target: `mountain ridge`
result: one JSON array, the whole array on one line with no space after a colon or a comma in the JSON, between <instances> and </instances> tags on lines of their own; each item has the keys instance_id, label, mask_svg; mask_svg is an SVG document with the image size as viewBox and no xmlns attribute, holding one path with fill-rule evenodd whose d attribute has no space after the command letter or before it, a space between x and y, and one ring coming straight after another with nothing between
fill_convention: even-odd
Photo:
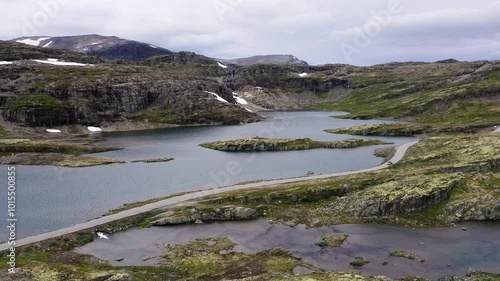
<instances>
[{"instance_id":1,"label":"mountain ridge","mask_svg":"<svg viewBox=\"0 0 500 281\"><path fill-rule=\"evenodd\" d=\"M125 39L114 36L105 36L94 34L88 35L64 36L51 37L47 36L21 37L10 40L16 42L49 49L63 49L93 56L101 56L110 59L121 59L134 61L161 55L172 54L173 52L164 48L150 44L132 40Z\"/></svg>"},{"instance_id":2,"label":"mountain ridge","mask_svg":"<svg viewBox=\"0 0 500 281\"><path fill-rule=\"evenodd\" d=\"M64 49L92 56L101 56L110 59L121 59L133 61L148 59L152 57L174 54L175 53L165 48L151 44L132 40L125 39L115 36L106 36L95 34L87 35L55 36L41 36L21 37L8 40L15 42L22 43L33 46L50 49ZM248 57L228 59L212 58L215 60L225 64L245 65L264 64L279 64L277 65L289 64L308 65L307 61L299 60L295 55L275 54L270 55L259 55Z\"/></svg>"}]
</instances>

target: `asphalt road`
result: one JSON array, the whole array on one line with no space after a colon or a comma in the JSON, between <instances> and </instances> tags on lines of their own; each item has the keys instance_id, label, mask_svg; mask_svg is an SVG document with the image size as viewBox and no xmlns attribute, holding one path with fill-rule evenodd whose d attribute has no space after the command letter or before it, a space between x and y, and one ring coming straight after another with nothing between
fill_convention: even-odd
<instances>
[{"instance_id":1,"label":"asphalt road","mask_svg":"<svg viewBox=\"0 0 500 281\"><path fill-rule=\"evenodd\" d=\"M174 197L128 210L115 214L95 219L90 221L54 231L21 239L17 240L15 246L18 247L54 238L92 228L115 221L157 209L162 208L172 207L190 200L202 198L204 196L217 194L229 191L260 188L272 188L283 184L287 184L310 180L322 179L370 172L388 168L390 165L386 163L376 167L360 170L336 173L317 175L295 178L275 180L253 183L229 186L216 189L200 191ZM408 143L398 147L394 157L389 161L395 164L401 160L410 147L418 143L418 141ZM6 242L0 245L0 252L11 248Z\"/></svg>"}]
</instances>

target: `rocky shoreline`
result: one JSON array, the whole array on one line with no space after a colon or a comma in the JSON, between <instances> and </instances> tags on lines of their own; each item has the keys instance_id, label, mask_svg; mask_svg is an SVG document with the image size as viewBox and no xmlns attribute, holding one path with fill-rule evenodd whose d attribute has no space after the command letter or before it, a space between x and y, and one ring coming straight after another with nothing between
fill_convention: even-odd
<instances>
[{"instance_id":1,"label":"rocky shoreline","mask_svg":"<svg viewBox=\"0 0 500 281\"><path fill-rule=\"evenodd\" d=\"M82 139L64 140L41 140L19 139L0 139L0 164L7 165L21 165L54 166L74 168L85 167L114 164L121 164L126 162L103 157L96 157L80 156L84 154L90 154L117 150L120 148L93 146L91 140Z\"/></svg>"}]
</instances>

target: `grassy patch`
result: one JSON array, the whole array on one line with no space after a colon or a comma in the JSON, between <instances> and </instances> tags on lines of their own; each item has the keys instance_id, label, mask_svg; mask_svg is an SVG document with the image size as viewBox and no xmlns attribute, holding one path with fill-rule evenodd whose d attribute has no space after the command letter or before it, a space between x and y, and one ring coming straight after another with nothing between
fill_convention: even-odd
<instances>
[{"instance_id":1,"label":"grassy patch","mask_svg":"<svg viewBox=\"0 0 500 281\"><path fill-rule=\"evenodd\" d=\"M471 63L459 63L457 64L426 64L416 65L408 64L375 66L369 69L357 68L352 69L352 73L342 77L350 82L353 90L349 96L337 102L317 104L316 109L337 110L351 112L346 118L401 118L412 121L424 123L433 127L442 127L458 125L480 125L487 126L497 123L500 118L498 96L500 85L500 64L496 63L491 64L491 69L483 72L475 72L485 64Z\"/></svg>"},{"instance_id":2,"label":"grassy patch","mask_svg":"<svg viewBox=\"0 0 500 281\"><path fill-rule=\"evenodd\" d=\"M394 250L390 251L390 256L396 257L400 257L412 260L414 260L418 258L415 254L407 252L403 250L395 249L397 250Z\"/></svg>"},{"instance_id":3,"label":"grassy patch","mask_svg":"<svg viewBox=\"0 0 500 281\"><path fill-rule=\"evenodd\" d=\"M141 160L130 161L133 163L156 163L165 162L169 162L174 160L174 158L170 158L167 157L163 158L157 158Z\"/></svg>"},{"instance_id":4,"label":"grassy patch","mask_svg":"<svg viewBox=\"0 0 500 281\"><path fill-rule=\"evenodd\" d=\"M76 155L103 152L115 150L118 148L101 147L81 144L77 144L66 142L47 141L41 140L17 139L0 139L0 152L11 153L60 153Z\"/></svg>"},{"instance_id":5,"label":"grassy patch","mask_svg":"<svg viewBox=\"0 0 500 281\"><path fill-rule=\"evenodd\" d=\"M55 109L62 109L66 108L66 104L59 100L42 93L31 93L33 94L28 94L21 97L15 100L13 104L8 107L15 108L32 108Z\"/></svg>"},{"instance_id":6,"label":"grassy patch","mask_svg":"<svg viewBox=\"0 0 500 281\"><path fill-rule=\"evenodd\" d=\"M335 129L326 130L326 132L334 134L362 135L364 136L368 135L373 136L412 136L422 134L431 128L428 126L409 124L369 124L371 125L366 125L347 128Z\"/></svg>"},{"instance_id":7,"label":"grassy patch","mask_svg":"<svg viewBox=\"0 0 500 281\"><path fill-rule=\"evenodd\" d=\"M231 240L226 237L216 237L212 238L203 238L197 239L186 245L168 245L161 265L170 268L175 268L178 273L182 276L189 277L195 279L231 279L254 276L268 275L286 275L291 274L294 268L299 265L309 266L292 257L285 251L277 249L258 253L254 255L245 254L232 251L236 245Z\"/></svg>"},{"instance_id":8,"label":"grassy patch","mask_svg":"<svg viewBox=\"0 0 500 281\"><path fill-rule=\"evenodd\" d=\"M0 139L0 152L3 154L0 157L0 163L11 165L45 165L67 167L74 168L123 163L122 161L101 157L84 157L79 155L117 150L114 148L93 146L88 144L77 144L69 142L62 142L38 140L18 139Z\"/></svg>"},{"instance_id":9,"label":"grassy patch","mask_svg":"<svg viewBox=\"0 0 500 281\"><path fill-rule=\"evenodd\" d=\"M344 234L330 233L326 233L321 236L320 240L316 242L316 245L322 247L338 247L342 246L349 236L350 235Z\"/></svg>"},{"instance_id":10,"label":"grassy patch","mask_svg":"<svg viewBox=\"0 0 500 281\"><path fill-rule=\"evenodd\" d=\"M117 164L121 164L126 163L126 162L109 158L101 157L73 157L64 160L53 163L52 165L56 166L72 168L88 167L104 165Z\"/></svg>"},{"instance_id":11,"label":"grassy patch","mask_svg":"<svg viewBox=\"0 0 500 281\"><path fill-rule=\"evenodd\" d=\"M351 266L356 267L361 267L369 263L370 262L362 257L355 257L353 261L351 262L350 263Z\"/></svg>"}]
</instances>

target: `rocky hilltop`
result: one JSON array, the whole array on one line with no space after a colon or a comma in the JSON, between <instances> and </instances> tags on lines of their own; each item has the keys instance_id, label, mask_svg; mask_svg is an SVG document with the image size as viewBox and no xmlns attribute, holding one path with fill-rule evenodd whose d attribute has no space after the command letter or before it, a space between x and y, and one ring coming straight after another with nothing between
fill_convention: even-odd
<instances>
[{"instance_id":1,"label":"rocky hilltop","mask_svg":"<svg viewBox=\"0 0 500 281\"><path fill-rule=\"evenodd\" d=\"M51 49L63 49L94 56L101 56L110 59L139 60L150 57L172 53L171 51L154 45L120 38L113 36L103 36L95 35L68 36L58 37L40 36L34 37L24 37L13 39L13 41L39 47Z\"/></svg>"},{"instance_id":2,"label":"rocky hilltop","mask_svg":"<svg viewBox=\"0 0 500 281\"><path fill-rule=\"evenodd\" d=\"M227 64L246 65L267 64L282 65L294 64L303 65L308 65L308 63L302 60L300 60L296 57L292 55L262 55L258 56L255 56L243 58L229 59L217 59L222 62Z\"/></svg>"}]
</instances>

